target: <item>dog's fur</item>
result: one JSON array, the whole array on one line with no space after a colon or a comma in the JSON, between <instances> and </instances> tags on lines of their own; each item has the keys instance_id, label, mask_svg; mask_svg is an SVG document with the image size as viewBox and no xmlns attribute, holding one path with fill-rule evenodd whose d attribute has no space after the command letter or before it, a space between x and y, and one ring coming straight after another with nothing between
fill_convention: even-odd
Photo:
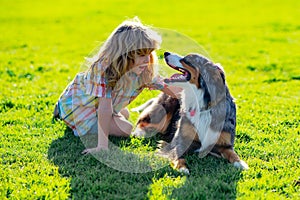
<instances>
[{"instance_id":1,"label":"dog's fur","mask_svg":"<svg viewBox=\"0 0 300 200\"><path fill-rule=\"evenodd\" d=\"M243 169L248 169L247 164L239 158L233 148L235 135L236 121L236 106L230 93L225 80L225 75L221 66L214 64L206 58L197 54L191 54L183 57L165 52L165 61L171 67L181 72L183 74L175 74L170 78L165 80L166 84L177 86L183 88L181 96L181 112L180 116L172 118L179 108L179 101L166 95L162 95L152 102L147 102L151 105L145 109L139 117L136 130L135 135L145 135L149 127L172 139L171 142L166 141L161 144L161 148L159 154L168 158L172 161L174 168L178 169L183 172L189 173L185 163L184 155L189 152L198 152L201 158L209 153L218 156L222 156L236 167Z\"/></svg>"},{"instance_id":2,"label":"dog's fur","mask_svg":"<svg viewBox=\"0 0 300 200\"><path fill-rule=\"evenodd\" d=\"M151 99L142 105L138 107L131 110L136 112L143 111L139 116L138 120L136 124L135 130L133 133L134 136L143 137L151 137L156 134L159 133L160 138L164 141L169 142L172 140L176 131L177 124L180 117L179 110L180 112L180 101L176 98L170 96L164 93L162 93L156 98Z\"/></svg>"}]
</instances>

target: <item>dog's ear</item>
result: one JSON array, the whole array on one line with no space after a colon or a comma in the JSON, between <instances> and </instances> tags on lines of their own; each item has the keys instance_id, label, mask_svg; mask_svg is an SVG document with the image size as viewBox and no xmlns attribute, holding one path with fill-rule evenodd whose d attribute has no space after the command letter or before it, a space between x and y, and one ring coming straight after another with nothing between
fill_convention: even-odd
<instances>
[{"instance_id":1,"label":"dog's ear","mask_svg":"<svg viewBox=\"0 0 300 200\"><path fill-rule=\"evenodd\" d=\"M223 71L220 67L216 65L211 62L207 62L202 69L202 74L201 74L205 81L210 95L210 99L211 101L209 106L215 105L225 99L226 91L225 79L225 75Z\"/></svg>"},{"instance_id":2,"label":"dog's ear","mask_svg":"<svg viewBox=\"0 0 300 200\"><path fill-rule=\"evenodd\" d=\"M198 82L200 83L200 87L204 90L204 94L203 98L204 98L205 109L208 109L210 107L211 103L211 96L210 94L206 83L202 76L200 74Z\"/></svg>"}]
</instances>

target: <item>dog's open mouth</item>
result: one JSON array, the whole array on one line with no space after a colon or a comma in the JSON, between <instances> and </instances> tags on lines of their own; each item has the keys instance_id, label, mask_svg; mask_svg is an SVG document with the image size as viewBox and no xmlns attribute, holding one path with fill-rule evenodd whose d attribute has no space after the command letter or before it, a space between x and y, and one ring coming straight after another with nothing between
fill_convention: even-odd
<instances>
[{"instance_id":1,"label":"dog's open mouth","mask_svg":"<svg viewBox=\"0 0 300 200\"><path fill-rule=\"evenodd\" d=\"M185 82L190 80L191 76L191 75L188 70L185 69L181 67L174 66L168 63L167 63L170 67L182 73L177 73L173 74L170 78L166 78L165 81L166 83L171 82Z\"/></svg>"}]
</instances>

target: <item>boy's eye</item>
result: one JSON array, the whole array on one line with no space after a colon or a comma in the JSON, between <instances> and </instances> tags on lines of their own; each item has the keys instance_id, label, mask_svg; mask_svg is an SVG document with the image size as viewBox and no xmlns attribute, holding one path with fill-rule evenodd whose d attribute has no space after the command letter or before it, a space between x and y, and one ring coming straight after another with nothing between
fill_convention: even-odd
<instances>
[{"instance_id":1,"label":"boy's eye","mask_svg":"<svg viewBox=\"0 0 300 200\"><path fill-rule=\"evenodd\" d=\"M136 53L140 56L145 56L150 55L153 50L151 49L140 49L139 51L138 49Z\"/></svg>"},{"instance_id":2,"label":"boy's eye","mask_svg":"<svg viewBox=\"0 0 300 200\"><path fill-rule=\"evenodd\" d=\"M148 55L145 53L141 52L137 54L140 56L141 57Z\"/></svg>"},{"instance_id":3,"label":"boy's eye","mask_svg":"<svg viewBox=\"0 0 300 200\"><path fill-rule=\"evenodd\" d=\"M149 56L149 54L141 54L143 55L138 55L139 58L140 56L140 58Z\"/></svg>"}]
</instances>

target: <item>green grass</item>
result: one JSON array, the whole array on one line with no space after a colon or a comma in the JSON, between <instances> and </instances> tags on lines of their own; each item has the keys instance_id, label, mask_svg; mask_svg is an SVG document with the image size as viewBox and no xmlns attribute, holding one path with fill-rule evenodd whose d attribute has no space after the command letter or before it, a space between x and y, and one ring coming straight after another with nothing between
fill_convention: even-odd
<instances>
[{"instance_id":1,"label":"green grass","mask_svg":"<svg viewBox=\"0 0 300 200\"><path fill-rule=\"evenodd\" d=\"M183 2L167 1L116 1L112 2L91 0L90 1L76 0L70 1L0 0L0 156L0 199L194 199L300 199L299 187L293 182L300 179L299 149L300 77L300 24L300 2L296 0L281 1L277 0L233 1L188 1ZM157 170L144 173L129 173L113 169L92 156L83 156L79 153L85 148L81 140L73 136L69 129L61 122L52 123L51 118L53 106L62 91L80 69L85 57L101 42L106 39L115 26L128 17L139 16L144 23L160 28L169 29L163 37L163 48L179 52L190 51L177 44L182 40L182 34L191 38L202 46L213 61L221 63L225 69L229 86L238 106L237 121L237 134L235 148L238 154L249 164L250 171L238 171L224 160L211 157L199 158L195 155L188 156L187 160L192 174L186 177L180 174L167 165ZM128 157L128 161L139 159L139 153L155 151L155 139L127 139L111 138L112 142L125 152L134 152L137 157ZM158 93L154 91L146 91L129 106L133 107ZM135 122L137 115L133 114L130 119ZM169 30L179 31L179 35L174 34Z\"/></svg>"}]
</instances>

